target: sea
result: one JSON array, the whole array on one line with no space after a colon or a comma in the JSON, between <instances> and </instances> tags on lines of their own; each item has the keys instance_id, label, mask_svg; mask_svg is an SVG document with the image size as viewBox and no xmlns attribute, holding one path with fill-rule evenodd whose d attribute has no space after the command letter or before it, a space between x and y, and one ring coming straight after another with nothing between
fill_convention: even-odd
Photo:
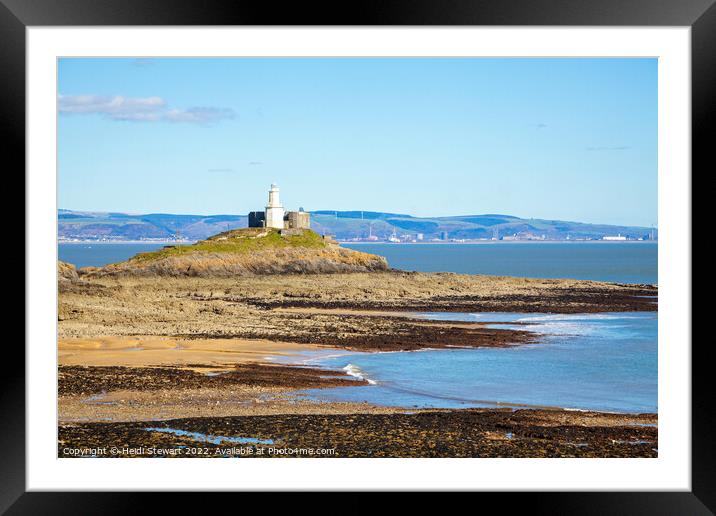
<instances>
[{"instance_id":1,"label":"sea","mask_svg":"<svg viewBox=\"0 0 716 516\"><path fill-rule=\"evenodd\" d=\"M493 323L494 327L527 329L540 335L536 343L505 348L455 349L431 349L407 352L360 353L331 350L304 353L276 360L336 369L368 381L369 385L304 391L305 396L338 401L363 401L386 406L454 408L479 407L554 407L611 412L658 412L658 312L590 313L589 314L487 313L421 313L419 317ZM658 284L657 244L648 242L628 243L500 243L476 244L344 244L354 249L385 256L392 268L430 272L446 272L544 278L569 278L639 284ZM59 259L79 266L100 266L124 260L139 252L155 250L167 244L62 243L58 250Z\"/></svg>"},{"instance_id":2,"label":"sea","mask_svg":"<svg viewBox=\"0 0 716 516\"><path fill-rule=\"evenodd\" d=\"M480 274L540 278L566 278L640 284L656 284L658 279L657 257L658 246L656 242L501 242L487 243L469 244L342 244L353 249L386 257L390 266L398 269L428 272L452 272L464 274Z\"/></svg>"},{"instance_id":3,"label":"sea","mask_svg":"<svg viewBox=\"0 0 716 516\"><path fill-rule=\"evenodd\" d=\"M161 248L170 244L162 243L98 243L72 242L58 244L58 259L65 262L73 264L78 268L91 266L92 267L101 267L113 263L124 261L139 253L150 252Z\"/></svg>"},{"instance_id":4,"label":"sea","mask_svg":"<svg viewBox=\"0 0 716 516\"><path fill-rule=\"evenodd\" d=\"M540 278L567 278L641 284L656 284L658 280L657 256L658 247L655 242L558 242L538 243L497 242L474 244L341 244L346 247L386 257L390 266L396 269L429 272L450 272L466 274L482 274ZM60 243L58 251L59 259L80 267L91 266L97 267L125 260L141 252L153 251L168 244L156 243Z\"/></svg>"},{"instance_id":5,"label":"sea","mask_svg":"<svg viewBox=\"0 0 716 516\"><path fill-rule=\"evenodd\" d=\"M536 343L503 348L450 349L373 353L340 352L330 353L323 351L284 360L345 371L349 375L369 381L369 385L353 387L303 391L305 396L336 401L365 402L379 405L424 408L506 407L521 408L547 407L622 413L656 413L658 403L657 312L629 312L590 314L483 313L476 314L456 313L422 314L426 318L468 321L529 323L517 325L501 324L487 327L529 329L541 337Z\"/></svg>"}]
</instances>

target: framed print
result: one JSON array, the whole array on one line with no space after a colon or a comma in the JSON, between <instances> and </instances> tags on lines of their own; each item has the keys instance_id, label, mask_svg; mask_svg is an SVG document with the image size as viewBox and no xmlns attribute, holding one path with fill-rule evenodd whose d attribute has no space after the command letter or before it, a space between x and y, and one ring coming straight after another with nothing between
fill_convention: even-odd
<instances>
[{"instance_id":1,"label":"framed print","mask_svg":"<svg viewBox=\"0 0 716 516\"><path fill-rule=\"evenodd\" d=\"M44 511L75 513L88 502L121 511L129 506L120 493L91 495L80 491L550 491L526 496L534 507L601 513L710 514L715 504L709 480L715 463L706 439L712 429L706 350L691 342L691 169L706 166L707 133L713 123L715 9L710 2L548 3L389 3L357 9L354 20L314 6L272 13L259 4L104 3L4 1L2 16L5 140L26 171L26 374L6 375L5 413L4 429L3 506L11 514Z\"/></svg>"}]
</instances>

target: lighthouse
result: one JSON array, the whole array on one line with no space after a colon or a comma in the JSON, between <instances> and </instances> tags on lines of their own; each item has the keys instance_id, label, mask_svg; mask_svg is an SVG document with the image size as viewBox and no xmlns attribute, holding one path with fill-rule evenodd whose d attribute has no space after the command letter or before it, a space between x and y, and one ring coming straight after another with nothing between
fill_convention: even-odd
<instances>
[{"instance_id":1,"label":"lighthouse","mask_svg":"<svg viewBox=\"0 0 716 516\"><path fill-rule=\"evenodd\" d=\"M275 183L270 186L268 202L264 211L251 211L248 215L248 226L252 228L271 228L280 230L282 234L290 234L292 232L300 234L302 230L310 228L310 213L306 212L301 208L297 211L290 211L286 212L280 202L278 186Z\"/></svg>"},{"instance_id":2,"label":"lighthouse","mask_svg":"<svg viewBox=\"0 0 716 516\"><path fill-rule=\"evenodd\" d=\"M280 202L279 195L279 187L275 184L271 184L269 192L268 204L266 205L265 212L265 226L269 228L284 229L284 209Z\"/></svg>"}]
</instances>

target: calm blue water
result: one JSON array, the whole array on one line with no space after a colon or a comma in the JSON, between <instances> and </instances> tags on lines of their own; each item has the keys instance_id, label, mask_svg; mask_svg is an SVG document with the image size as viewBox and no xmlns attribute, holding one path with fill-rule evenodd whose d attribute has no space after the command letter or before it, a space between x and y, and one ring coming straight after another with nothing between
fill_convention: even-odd
<instances>
[{"instance_id":1,"label":"calm blue water","mask_svg":"<svg viewBox=\"0 0 716 516\"><path fill-rule=\"evenodd\" d=\"M58 259L65 262L73 264L79 268L88 266L99 267L109 264L126 260L139 253L153 251L169 244L162 243L158 244L154 243L140 244L131 243L111 244L60 243L58 246Z\"/></svg>"},{"instance_id":2,"label":"calm blue water","mask_svg":"<svg viewBox=\"0 0 716 516\"><path fill-rule=\"evenodd\" d=\"M436 271L475 274L506 275L519 277L584 279L625 283L657 284L657 245L653 243L572 243L420 244L343 244L353 249L385 256L392 268L430 272ZM140 252L152 251L166 244L59 244L59 259L79 266L100 266L125 260Z\"/></svg>"},{"instance_id":3,"label":"calm blue water","mask_svg":"<svg viewBox=\"0 0 716 516\"><path fill-rule=\"evenodd\" d=\"M480 244L342 244L346 247L386 257L391 267L400 269L427 272L450 272L470 274L481 274L541 278L567 278L627 283L656 284L658 280L657 253L658 247L656 243L643 242L635 243L598 242L588 243L513 243L501 242Z\"/></svg>"},{"instance_id":4,"label":"calm blue water","mask_svg":"<svg viewBox=\"0 0 716 516\"><path fill-rule=\"evenodd\" d=\"M346 371L376 384L365 386L305 391L311 396L340 401L363 401L383 405L456 408L503 405L551 406L614 412L657 412L657 313L630 313L600 314L517 314L513 313L449 314L430 314L429 318L480 321L530 322L529 329L544 336L540 343L499 349L464 349L387 353L356 353L308 358L306 362ZM503 328L525 328L524 326L494 325Z\"/></svg>"}]
</instances>

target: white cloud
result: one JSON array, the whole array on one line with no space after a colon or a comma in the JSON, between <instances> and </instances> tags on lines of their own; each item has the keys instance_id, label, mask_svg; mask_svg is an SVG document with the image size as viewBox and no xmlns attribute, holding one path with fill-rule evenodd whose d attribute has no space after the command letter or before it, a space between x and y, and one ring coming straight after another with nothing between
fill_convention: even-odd
<instances>
[{"instance_id":1,"label":"white cloud","mask_svg":"<svg viewBox=\"0 0 716 516\"><path fill-rule=\"evenodd\" d=\"M171 122L183 122L205 124L224 119L230 119L235 117L233 110L225 108L201 107L193 107L185 110L171 109L164 113L164 119Z\"/></svg>"},{"instance_id":2,"label":"white cloud","mask_svg":"<svg viewBox=\"0 0 716 516\"><path fill-rule=\"evenodd\" d=\"M71 114L98 114L117 121L152 122L190 123L194 124L207 125L221 120L235 118L235 114L233 110L227 108L205 107L193 107L186 109L169 108L164 100L159 97L137 97L82 95L58 95L58 109L60 113Z\"/></svg>"}]
</instances>

